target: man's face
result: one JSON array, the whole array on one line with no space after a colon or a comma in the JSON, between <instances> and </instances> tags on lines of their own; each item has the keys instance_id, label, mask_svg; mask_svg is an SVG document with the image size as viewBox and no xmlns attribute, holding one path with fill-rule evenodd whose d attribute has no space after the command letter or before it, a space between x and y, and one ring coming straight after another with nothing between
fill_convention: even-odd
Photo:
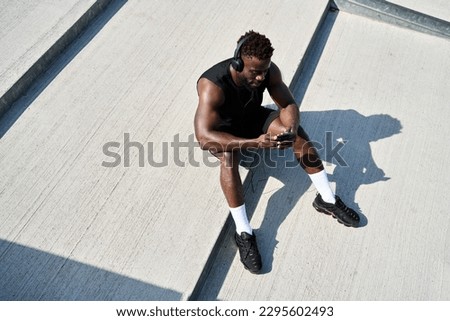
<instances>
[{"instance_id":1,"label":"man's face","mask_svg":"<svg viewBox=\"0 0 450 321\"><path fill-rule=\"evenodd\" d=\"M242 72L240 72L238 76L241 83L248 88L252 90L257 89L261 85L264 80L267 73L270 67L271 61L269 57L269 59L261 60L255 57L247 56L243 56L242 59L244 63L244 68Z\"/></svg>"}]
</instances>

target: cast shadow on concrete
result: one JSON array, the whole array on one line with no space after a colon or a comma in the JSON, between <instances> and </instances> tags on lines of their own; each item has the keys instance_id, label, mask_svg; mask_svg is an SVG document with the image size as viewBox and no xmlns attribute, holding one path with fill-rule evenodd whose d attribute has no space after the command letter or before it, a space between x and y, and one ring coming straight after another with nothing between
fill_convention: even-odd
<instances>
[{"instance_id":1,"label":"cast shadow on concrete","mask_svg":"<svg viewBox=\"0 0 450 321\"><path fill-rule=\"evenodd\" d=\"M301 117L303 126L318 150L321 157L329 166L325 166L328 173L333 172L329 177L330 181L336 183L336 194L340 196L347 205L357 211L361 217L360 227L367 225L368 221L364 209L356 201L356 192L361 185L378 183L388 180L383 170L377 166L371 150L370 143L400 133L401 129L400 121L388 115L373 115L366 117L354 110L332 110L320 112L302 112ZM271 272L273 252L278 243L276 239L277 230L296 205L300 198L311 186L309 178L296 162L291 149L282 152L275 150L265 150L262 154L258 167L253 168L249 179L246 198L248 210L251 215L262 197L263 193L271 193L265 189L266 183L270 178L277 180L281 186L269 198L262 224L257 232L263 258L264 267L262 273ZM315 212L312 207L296 214L301 215L308 215Z\"/></svg>"},{"instance_id":2,"label":"cast shadow on concrete","mask_svg":"<svg viewBox=\"0 0 450 321\"><path fill-rule=\"evenodd\" d=\"M336 192L348 206L358 211L362 216L361 227L369 223L366 216L377 215L356 202L356 192L361 185L379 183L388 180L383 170L377 166L372 153L370 143L400 133L402 127L399 120L385 114L365 116L354 110L331 110L327 111L301 112L302 125L318 149L321 157L325 162L330 181L336 182ZM245 155L242 164L250 170L244 183L247 211L250 219L265 193L270 193L262 222L259 228L255 231L263 261L262 274L271 272L274 251L278 243L276 238L279 228L289 215L325 215L317 212L311 205L293 214L293 209L305 192L313 188L307 175L296 162L291 149L280 152L276 150L266 150L251 158ZM235 227L230 219L222 244L217 254L204 284L196 299L203 300L212 300L216 299L237 252L233 238ZM270 190L266 190L266 182L275 180L279 182ZM330 217L329 224L340 224Z\"/></svg>"},{"instance_id":3,"label":"cast shadow on concrete","mask_svg":"<svg viewBox=\"0 0 450 321\"><path fill-rule=\"evenodd\" d=\"M0 140L33 102L50 84L58 75L83 49L103 28L125 4L129 0L113 0L81 33L78 38L66 47L55 59L49 63L48 69L42 71L27 90L24 95L15 101L0 118Z\"/></svg>"},{"instance_id":4,"label":"cast shadow on concrete","mask_svg":"<svg viewBox=\"0 0 450 321\"><path fill-rule=\"evenodd\" d=\"M140 301L149 300L160 301L164 300L171 301L181 301L181 293L150 284L109 271L46 252L0 239L0 301L76 301L80 300L85 301Z\"/></svg>"},{"instance_id":5,"label":"cast shadow on concrete","mask_svg":"<svg viewBox=\"0 0 450 321\"><path fill-rule=\"evenodd\" d=\"M314 141L325 164L333 164L334 170L326 166L330 181L336 183L336 194L342 196L347 205L362 213L366 212L356 201L356 192L361 185L366 185L389 180L390 178L385 176L383 169L379 168L374 158L370 144L397 134L401 133L402 126L399 120L387 114L380 114L365 116L354 110L331 110L323 112L303 112L302 117L305 130L309 133L311 140Z\"/></svg>"},{"instance_id":6,"label":"cast shadow on concrete","mask_svg":"<svg viewBox=\"0 0 450 321\"><path fill-rule=\"evenodd\" d=\"M345 204L358 212L361 218L360 228L368 225L368 217L378 213L372 213L362 205L357 203L356 196L358 189L362 185L384 182L390 179L376 163L373 156L370 143L392 136L401 132L402 127L400 121L388 115L384 114L365 116L354 110L331 110L318 112L302 112L301 117L303 126L318 150L320 155L324 162L330 181L335 183L335 193L341 197ZM312 207L306 208L300 213L292 213L294 207L304 193L310 189L315 192L306 173L298 165L294 168L295 160L291 149L276 157L277 151L263 151L276 161L277 167L264 166L260 170L256 169L255 174L250 177L252 189L247 194L251 199L248 203L251 214L263 193L267 193L264 182L271 178L276 179L283 186L270 196L263 221L258 232L260 245L264 264L263 273L271 272L273 253L277 244L276 235L278 229L290 213L297 215L324 215L315 211ZM330 218L330 224L338 224L338 222ZM255 178L257 180L256 189L254 182Z\"/></svg>"}]
</instances>

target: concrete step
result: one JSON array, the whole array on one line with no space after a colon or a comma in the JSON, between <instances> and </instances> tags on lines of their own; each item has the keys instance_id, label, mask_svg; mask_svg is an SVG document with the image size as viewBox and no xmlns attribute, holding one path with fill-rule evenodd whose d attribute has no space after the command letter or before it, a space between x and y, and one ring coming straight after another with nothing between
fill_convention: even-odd
<instances>
[{"instance_id":1,"label":"concrete step","mask_svg":"<svg viewBox=\"0 0 450 321\"><path fill-rule=\"evenodd\" d=\"M390 0L391 3L422 13L445 21L450 22L450 3L445 0L430 0L426 1L414 0Z\"/></svg>"},{"instance_id":2,"label":"concrete step","mask_svg":"<svg viewBox=\"0 0 450 321\"><path fill-rule=\"evenodd\" d=\"M253 173L246 197L263 260L263 274L255 276L244 270L234 247L231 228L227 233L197 299L204 300L354 301L363 300L450 300L450 272L449 268L450 222L446 193L450 180L449 175L443 174L450 151L447 146L450 93L448 89L450 42L444 39L407 30L340 11L335 18L328 18L333 24L329 34L318 37L319 45L317 66L309 66L313 71L306 71L294 88L296 99L301 100L302 124L319 149L334 189L346 204L362 212L362 227L355 229L345 227L332 218L315 211L311 204L315 197L315 190L300 168L284 168L292 159L292 155L270 157L278 166L262 166Z\"/></svg>"},{"instance_id":3,"label":"concrete step","mask_svg":"<svg viewBox=\"0 0 450 321\"><path fill-rule=\"evenodd\" d=\"M211 65L232 55L237 38L246 31L253 29L267 35L276 49L273 59L280 67L287 83L291 82L320 20L328 6L328 1L306 0L299 2L245 1L198 1L192 2L135 0L128 2L116 1L109 13L101 15L52 65L0 121L1 138L0 143L0 216L3 223L0 227L0 299L10 300L186 300L193 292L227 217L227 207L219 186L217 164L193 143L193 118L197 102L195 86L198 76ZM182 141L184 147L177 150L177 141ZM114 166L115 157L120 157L120 162Z\"/></svg>"},{"instance_id":4,"label":"concrete step","mask_svg":"<svg viewBox=\"0 0 450 321\"><path fill-rule=\"evenodd\" d=\"M392 1L378 0L334 0L340 10L359 15L380 21L410 29L416 31L436 36L442 37L446 39L450 39L450 6L448 1L442 0L423 1L415 0L396 0Z\"/></svg>"},{"instance_id":5,"label":"concrete step","mask_svg":"<svg viewBox=\"0 0 450 321\"><path fill-rule=\"evenodd\" d=\"M26 92L37 78L48 69L53 60L69 45L78 37L85 27L91 23L96 16L104 10L111 0L75 0L46 2L36 0L26 1L9 0L2 2L0 14L0 61L0 118L16 100Z\"/></svg>"}]
</instances>

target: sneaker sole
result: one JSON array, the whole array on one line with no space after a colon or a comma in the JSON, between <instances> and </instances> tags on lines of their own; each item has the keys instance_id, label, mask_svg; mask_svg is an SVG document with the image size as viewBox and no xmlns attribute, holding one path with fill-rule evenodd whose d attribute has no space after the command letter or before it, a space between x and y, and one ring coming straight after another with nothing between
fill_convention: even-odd
<instances>
[{"instance_id":1,"label":"sneaker sole","mask_svg":"<svg viewBox=\"0 0 450 321\"><path fill-rule=\"evenodd\" d=\"M242 260L241 262L243 265L245 269L246 270L253 274L260 274L260 273L262 269L261 269L257 271L253 271L251 270L246 266L242 263Z\"/></svg>"},{"instance_id":2,"label":"sneaker sole","mask_svg":"<svg viewBox=\"0 0 450 321\"><path fill-rule=\"evenodd\" d=\"M332 212L331 212L319 207L313 202L313 206L316 210L317 211L323 213L327 215L331 215L332 217L338 221L338 223L342 224L347 227L356 227L360 224L356 225L353 225L345 222L340 219Z\"/></svg>"}]
</instances>

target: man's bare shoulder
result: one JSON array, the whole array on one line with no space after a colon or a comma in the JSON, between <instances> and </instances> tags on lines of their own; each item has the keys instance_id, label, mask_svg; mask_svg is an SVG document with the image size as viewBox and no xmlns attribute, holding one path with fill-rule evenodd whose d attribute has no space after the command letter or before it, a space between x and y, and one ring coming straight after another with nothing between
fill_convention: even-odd
<instances>
[{"instance_id":1,"label":"man's bare shoulder","mask_svg":"<svg viewBox=\"0 0 450 321\"><path fill-rule=\"evenodd\" d=\"M270 68L270 76L271 84L277 83L283 80L282 79L281 71L277 65L273 62L272 61Z\"/></svg>"},{"instance_id":2,"label":"man's bare shoulder","mask_svg":"<svg viewBox=\"0 0 450 321\"><path fill-rule=\"evenodd\" d=\"M216 84L210 80L204 77L199 79L197 85L197 89L199 97L200 103L204 103L208 105L217 106L222 105L225 100L225 96L223 90Z\"/></svg>"}]
</instances>

